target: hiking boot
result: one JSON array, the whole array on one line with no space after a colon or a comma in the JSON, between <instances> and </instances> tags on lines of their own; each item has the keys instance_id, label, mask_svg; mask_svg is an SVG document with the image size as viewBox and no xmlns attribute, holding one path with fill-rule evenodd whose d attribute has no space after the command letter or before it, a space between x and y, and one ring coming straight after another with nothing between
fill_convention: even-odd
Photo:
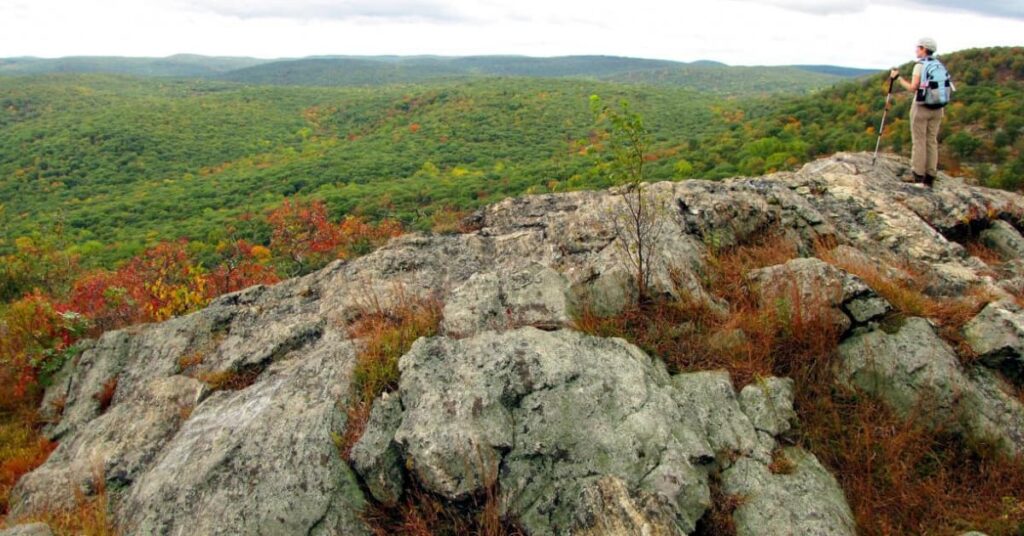
<instances>
[{"instance_id":1,"label":"hiking boot","mask_svg":"<svg viewBox=\"0 0 1024 536\"><path fill-rule=\"evenodd\" d=\"M912 177L915 184L925 183L927 179L927 177L923 175L920 175L915 172L912 172Z\"/></svg>"},{"instance_id":2,"label":"hiking boot","mask_svg":"<svg viewBox=\"0 0 1024 536\"><path fill-rule=\"evenodd\" d=\"M926 175L924 178L924 184L929 187L933 187L936 177L932 175Z\"/></svg>"}]
</instances>

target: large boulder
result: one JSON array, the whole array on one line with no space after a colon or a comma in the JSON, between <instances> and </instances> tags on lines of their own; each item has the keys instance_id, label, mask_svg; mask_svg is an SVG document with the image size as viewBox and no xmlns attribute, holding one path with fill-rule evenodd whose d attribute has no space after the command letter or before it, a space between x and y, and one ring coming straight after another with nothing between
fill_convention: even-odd
<instances>
[{"instance_id":1,"label":"large boulder","mask_svg":"<svg viewBox=\"0 0 1024 536\"><path fill-rule=\"evenodd\" d=\"M139 391L64 441L43 465L20 480L12 492L12 517L16 518L53 509L64 510L73 508L80 494L90 495L104 482L118 488L130 485L148 466L207 392L206 386L197 380L180 376L155 379L143 390Z\"/></svg>"},{"instance_id":2,"label":"large boulder","mask_svg":"<svg viewBox=\"0 0 1024 536\"><path fill-rule=\"evenodd\" d=\"M549 332L528 327L504 332L485 332L463 339L440 337L419 340L400 361L402 375L397 393L378 400L364 436L353 450L357 470L367 483L396 481L395 472L405 469L427 489L452 500L467 499L494 484L500 484L502 508L532 534L597 533L608 530L630 533L690 533L710 504L709 474L729 465L736 455L767 467L775 444L772 432L786 430L792 415L790 382L771 378L747 392L742 404L725 372L703 372L669 377L663 366L623 340L598 338L564 330ZM382 495L393 500L388 483ZM394 414L402 410L396 427Z\"/></svg>"},{"instance_id":3,"label":"large boulder","mask_svg":"<svg viewBox=\"0 0 1024 536\"><path fill-rule=\"evenodd\" d=\"M349 468L340 458L333 438L344 431L344 418L337 405L345 399L353 352L351 345L332 336L323 339L304 357L287 360L271 365L259 382L241 391L217 391L197 407L175 436L166 444L149 469L127 491L117 508L121 525L138 534L178 534L184 531L194 534L299 534L344 535L364 533L365 529L357 516L365 501Z\"/></svg>"},{"instance_id":4,"label":"large boulder","mask_svg":"<svg viewBox=\"0 0 1024 536\"><path fill-rule=\"evenodd\" d=\"M443 328L446 333L455 336L467 336L483 330L499 330L528 325L549 329L567 326L571 322L572 298L567 278L551 268L535 263L522 270L511 273L499 272L487 272L475 274L460 286L453 290L445 304Z\"/></svg>"},{"instance_id":5,"label":"large boulder","mask_svg":"<svg viewBox=\"0 0 1024 536\"><path fill-rule=\"evenodd\" d=\"M961 432L977 440L992 442L1010 456L1024 454L1024 404L1001 388L999 378L980 367L968 371L963 368L951 347L940 338L926 319L910 318L893 333L878 330L852 336L840 345L837 372L840 381L879 398L903 418L914 418L932 426Z\"/></svg>"},{"instance_id":6,"label":"large boulder","mask_svg":"<svg viewBox=\"0 0 1024 536\"><path fill-rule=\"evenodd\" d=\"M723 493L739 498L739 504L733 514L737 536L778 535L852 536L856 534L856 524L842 491L835 479L809 452L790 446L781 450L778 455L786 459L785 471L772 472L771 468L748 458L742 458L722 474Z\"/></svg>"},{"instance_id":7,"label":"large boulder","mask_svg":"<svg viewBox=\"0 0 1024 536\"><path fill-rule=\"evenodd\" d=\"M991 226L980 233L980 238L983 244L994 250L997 253L1006 261L1011 261L1024 258L1024 238L1013 226L1006 222L1001 220L996 220L992 222Z\"/></svg>"},{"instance_id":8,"label":"large boulder","mask_svg":"<svg viewBox=\"0 0 1024 536\"><path fill-rule=\"evenodd\" d=\"M394 441L394 434L401 423L402 415L401 399L386 392L373 406L365 431L351 451L351 460L353 468L361 475L366 486L372 497L380 503L391 506L397 503L403 492L404 480L401 468L404 463L399 450Z\"/></svg>"},{"instance_id":9,"label":"large boulder","mask_svg":"<svg viewBox=\"0 0 1024 536\"><path fill-rule=\"evenodd\" d=\"M836 336L846 332L854 323L862 324L882 316L892 307L857 277L816 258L799 258L780 265L771 266L749 272L748 277L764 305L778 308L782 314L792 318L800 318L805 325L818 326L832 326L836 331Z\"/></svg>"},{"instance_id":10,"label":"large boulder","mask_svg":"<svg viewBox=\"0 0 1024 536\"><path fill-rule=\"evenodd\" d=\"M964 327L964 334L967 342L972 350L982 358L987 365L1001 370L1019 384L1024 384L1024 310L1013 302L1004 301L989 304Z\"/></svg>"}]
</instances>

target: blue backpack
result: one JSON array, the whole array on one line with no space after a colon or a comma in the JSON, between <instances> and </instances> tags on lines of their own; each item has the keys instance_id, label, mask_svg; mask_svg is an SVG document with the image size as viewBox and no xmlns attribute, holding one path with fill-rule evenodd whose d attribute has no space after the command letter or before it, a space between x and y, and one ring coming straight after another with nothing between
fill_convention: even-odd
<instances>
[{"instance_id":1,"label":"blue backpack","mask_svg":"<svg viewBox=\"0 0 1024 536\"><path fill-rule=\"evenodd\" d=\"M939 61L930 57L922 60L921 86L918 90L917 101L930 109L942 109L950 103L953 89L951 78L945 66Z\"/></svg>"}]
</instances>

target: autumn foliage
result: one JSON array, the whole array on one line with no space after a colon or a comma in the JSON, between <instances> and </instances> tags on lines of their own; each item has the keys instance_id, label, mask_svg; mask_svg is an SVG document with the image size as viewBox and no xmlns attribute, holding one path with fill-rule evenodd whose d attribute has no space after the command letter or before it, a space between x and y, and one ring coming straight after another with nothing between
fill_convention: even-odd
<instances>
[{"instance_id":1,"label":"autumn foliage","mask_svg":"<svg viewBox=\"0 0 1024 536\"><path fill-rule=\"evenodd\" d=\"M61 251L59 236L49 240L18 239L12 252L0 257L0 523L7 512L9 491L21 476L44 462L56 445L40 435L40 419L36 412L45 382L75 353L74 343L80 338L139 323L160 321L197 310L218 296L259 284L274 284L283 277L307 272L337 258L350 258L369 251L402 232L399 223L389 220L374 224L354 215L332 222L322 201L288 201L268 215L263 223L270 229L267 245L239 237L234 229L203 259L197 252L202 250L185 240L157 243L115 269L83 269L77 256ZM117 376L107 380L97 401L104 409L113 402L117 388ZM69 514L55 526L74 525L85 519L83 512L103 513L90 506ZM227 389L245 382L243 375L217 380ZM85 524L106 527L106 521L98 518Z\"/></svg>"},{"instance_id":2,"label":"autumn foliage","mask_svg":"<svg viewBox=\"0 0 1024 536\"><path fill-rule=\"evenodd\" d=\"M789 439L812 452L837 478L855 515L859 534L883 536L902 534L958 534L973 529L989 534L1020 534L1024 524L1024 459L1007 459L987 445L968 441L945 431L926 428L917 418L903 419L873 398L841 386L833 376L841 334L826 321L795 315L802 307L790 307L792 314L750 298L746 277L752 269L785 262L799 254L793 244L780 237L768 237L758 242L711 253L707 259L706 286L727 308L714 308L693 298L661 299L635 306L613 316L597 316L584 307L576 321L578 329L597 335L623 337L663 360L674 371L725 369L739 386L769 375L792 377L795 383L794 407L801 423ZM927 294L927 279L909 265L869 264L843 255L824 242L815 249L819 258L861 277L893 305L897 315L929 317L943 337L969 358L958 343L962 326L989 298L971 290L958 297L940 297ZM734 534L729 514L735 498L720 496L702 521L697 534Z\"/></svg>"},{"instance_id":3,"label":"autumn foliage","mask_svg":"<svg viewBox=\"0 0 1024 536\"><path fill-rule=\"evenodd\" d=\"M300 273L320 267L335 259L344 259L371 250L402 232L401 225L392 220L385 220L377 224L372 224L357 216L349 216L339 223L334 223L330 220L325 204L316 200L308 202L296 201L285 201L282 206L269 214L268 221L272 228L271 249L287 262L290 273Z\"/></svg>"}]
</instances>

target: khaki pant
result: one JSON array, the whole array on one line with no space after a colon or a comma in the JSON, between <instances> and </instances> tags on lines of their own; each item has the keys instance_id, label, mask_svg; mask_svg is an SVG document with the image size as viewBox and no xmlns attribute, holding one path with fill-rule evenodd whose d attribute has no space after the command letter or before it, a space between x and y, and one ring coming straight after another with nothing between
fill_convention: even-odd
<instances>
[{"instance_id":1,"label":"khaki pant","mask_svg":"<svg viewBox=\"0 0 1024 536\"><path fill-rule=\"evenodd\" d=\"M911 107L910 115L913 146L912 151L912 168L914 173L923 176L928 175L935 177L938 171L938 135L944 113L944 109L930 109L922 105L915 103Z\"/></svg>"}]
</instances>

